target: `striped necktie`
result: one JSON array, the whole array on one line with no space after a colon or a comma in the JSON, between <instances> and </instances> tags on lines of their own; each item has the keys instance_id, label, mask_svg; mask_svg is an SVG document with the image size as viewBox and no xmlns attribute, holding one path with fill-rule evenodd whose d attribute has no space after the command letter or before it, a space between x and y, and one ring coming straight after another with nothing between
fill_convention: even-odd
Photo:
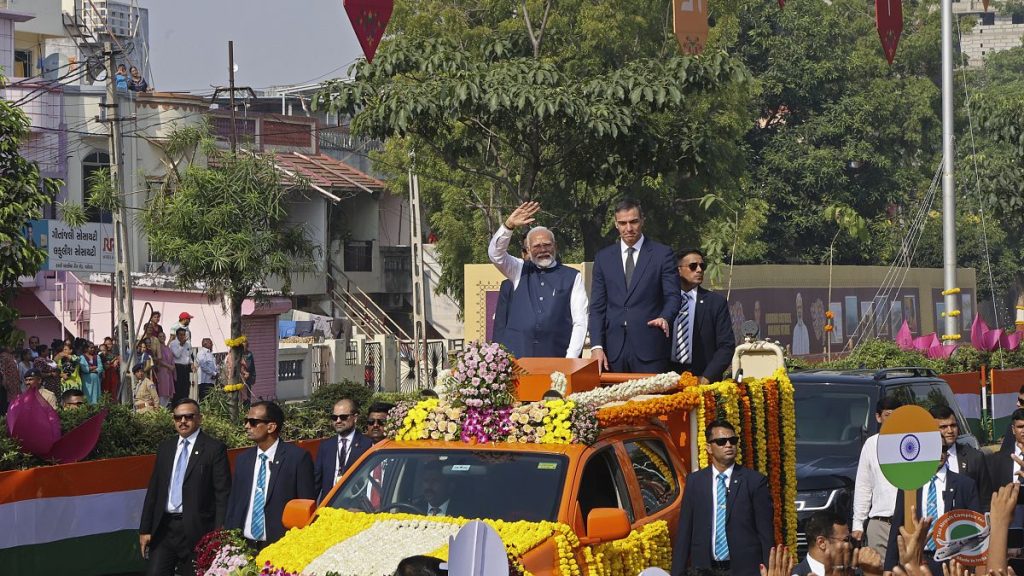
<instances>
[{"instance_id":1,"label":"striped necktie","mask_svg":"<svg viewBox=\"0 0 1024 576\"><path fill-rule=\"evenodd\" d=\"M937 501L936 486L937 474L931 480L928 486L928 492L926 506L926 515L934 520L937 520ZM925 551L934 551L936 548L935 540L930 535L925 545Z\"/></svg>"},{"instance_id":2,"label":"striped necktie","mask_svg":"<svg viewBox=\"0 0 1024 576\"><path fill-rule=\"evenodd\" d=\"M682 295L682 301L681 306L674 323L675 339L673 355L678 363L682 364L686 364L690 362L690 345L689 324L688 320L689 314L689 302L690 298L689 294L684 292Z\"/></svg>"},{"instance_id":3,"label":"striped necktie","mask_svg":"<svg viewBox=\"0 0 1024 576\"><path fill-rule=\"evenodd\" d=\"M723 472L717 475L717 490L716 507L714 521L715 534L714 555L716 561L722 561L729 560L729 551L727 539L726 528L727 495L726 476Z\"/></svg>"},{"instance_id":4,"label":"striped necktie","mask_svg":"<svg viewBox=\"0 0 1024 576\"><path fill-rule=\"evenodd\" d=\"M260 462L260 469L257 478L256 488L253 500L252 513L252 535L255 540L262 540L265 532L265 519L264 515L266 482L266 472L267 454L259 454Z\"/></svg>"}]
</instances>

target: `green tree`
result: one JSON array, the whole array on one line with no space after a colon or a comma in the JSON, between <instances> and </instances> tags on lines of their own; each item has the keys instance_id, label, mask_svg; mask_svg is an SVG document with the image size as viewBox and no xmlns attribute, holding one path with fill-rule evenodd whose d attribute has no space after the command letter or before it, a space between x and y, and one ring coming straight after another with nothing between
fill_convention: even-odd
<instances>
[{"instance_id":1,"label":"green tree","mask_svg":"<svg viewBox=\"0 0 1024 576\"><path fill-rule=\"evenodd\" d=\"M835 261L838 265L887 262L902 238L901 214L916 205L929 183L940 153L940 93L937 83L939 14L932 1L904 5L905 28L895 63L890 67L884 59L870 9L858 0L813 1L793 0L782 11L773 3L743 0L735 8L735 14L721 14L713 44L738 56L752 72L759 90L754 104L759 119L747 135L752 183L746 193L768 202L769 210L761 239L774 248L762 261L770 263L826 263L835 233L835 221L824 214L828 206L847 206L864 219L871 234L866 238L845 234L836 237Z\"/></svg>"},{"instance_id":2,"label":"green tree","mask_svg":"<svg viewBox=\"0 0 1024 576\"><path fill-rule=\"evenodd\" d=\"M565 258L591 258L611 232L610 210L617 197L627 194L641 198L647 209L650 234L669 243L695 243L695 216L703 215L694 201L708 193L726 194L737 188L745 166L742 136L749 123L749 77L741 63L723 52L713 50L698 58L679 56L666 7L662 2L499 1L469 3L429 1L397 5L389 34L372 64L361 62L354 67L354 81L328 83L315 100L315 106L354 116L352 126L358 133L386 140L386 150L375 160L398 190L404 190L406 168L412 151L431 225L438 234L444 273L441 286L458 299L462 297L462 263L485 260L486 241L511 209L528 198L540 201L545 211L541 221L555 231Z\"/></svg>"},{"instance_id":3,"label":"green tree","mask_svg":"<svg viewBox=\"0 0 1024 576\"><path fill-rule=\"evenodd\" d=\"M25 234L25 226L28 220L42 218L42 207L56 197L61 183L56 180L40 177L39 166L19 154L21 144L29 137L30 118L10 101L0 99L0 345L15 345L24 335L14 327L19 313L11 306L20 284L18 278L35 275L39 271L46 259L46 251L36 246ZM5 77L0 73L0 88L7 84Z\"/></svg>"},{"instance_id":4,"label":"green tree","mask_svg":"<svg viewBox=\"0 0 1024 576\"><path fill-rule=\"evenodd\" d=\"M213 299L222 299L230 312L232 339L242 335L241 310L245 298L265 296L268 279L277 278L283 282L283 292L289 291L292 274L309 269L316 249L306 236L304 227L286 224L285 200L292 189L303 188L302 182L284 182L270 157L242 153L234 154L214 148L207 132L201 128L178 130L168 141L167 152L173 166L162 191L150 199L140 219L152 252L157 258L177 265L176 280L180 286L202 288ZM190 163L199 148L214 162L212 168ZM234 347L235 369L241 348ZM102 198L112 196L107 192L96 194Z\"/></svg>"}]
</instances>

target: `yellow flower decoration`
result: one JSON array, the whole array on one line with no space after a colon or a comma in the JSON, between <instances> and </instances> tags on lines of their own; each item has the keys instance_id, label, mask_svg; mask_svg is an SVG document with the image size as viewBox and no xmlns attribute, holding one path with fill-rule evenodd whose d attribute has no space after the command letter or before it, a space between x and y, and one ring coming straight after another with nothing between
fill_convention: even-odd
<instances>
[{"instance_id":1,"label":"yellow flower decoration","mask_svg":"<svg viewBox=\"0 0 1024 576\"><path fill-rule=\"evenodd\" d=\"M247 336L243 334L236 338L232 339L230 338L225 340L224 342L229 348L233 348L247 343Z\"/></svg>"},{"instance_id":2,"label":"yellow flower decoration","mask_svg":"<svg viewBox=\"0 0 1024 576\"><path fill-rule=\"evenodd\" d=\"M941 293L943 296L955 294L959 294L961 292L961 288L955 287L950 289L942 291Z\"/></svg>"},{"instance_id":3,"label":"yellow flower decoration","mask_svg":"<svg viewBox=\"0 0 1024 576\"><path fill-rule=\"evenodd\" d=\"M403 421L402 426L395 437L398 440L415 440L426 439L430 437L431 430L427 426L427 421L432 412L438 407L440 401L436 398L428 398L418 403L412 408L408 412Z\"/></svg>"}]
</instances>

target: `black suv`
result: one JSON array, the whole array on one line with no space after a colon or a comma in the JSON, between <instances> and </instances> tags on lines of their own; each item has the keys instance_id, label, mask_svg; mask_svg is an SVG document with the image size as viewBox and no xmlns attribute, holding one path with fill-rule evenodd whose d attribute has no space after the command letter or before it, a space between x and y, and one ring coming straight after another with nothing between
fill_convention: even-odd
<instances>
[{"instance_id":1,"label":"black suv","mask_svg":"<svg viewBox=\"0 0 1024 576\"><path fill-rule=\"evenodd\" d=\"M817 510L830 509L848 519L852 518L855 479L862 446L865 439L878 432L879 427L874 414L877 401L884 396L895 396L907 404L917 404L927 409L942 404L950 406L956 415L962 435L959 440L977 447L977 440L971 434L950 387L933 370L922 368L889 368L878 370L809 370L790 373L795 392L797 471L798 549L802 555L807 547L802 524Z\"/></svg>"}]
</instances>

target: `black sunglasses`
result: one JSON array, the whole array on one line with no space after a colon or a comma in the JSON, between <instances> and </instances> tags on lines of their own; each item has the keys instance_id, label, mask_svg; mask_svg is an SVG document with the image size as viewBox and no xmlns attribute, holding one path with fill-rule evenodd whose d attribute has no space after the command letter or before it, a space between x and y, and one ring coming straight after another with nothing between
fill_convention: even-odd
<instances>
[{"instance_id":1,"label":"black sunglasses","mask_svg":"<svg viewBox=\"0 0 1024 576\"><path fill-rule=\"evenodd\" d=\"M680 268L687 268L691 271L696 271L699 267L702 271L707 269L707 264L703 262L692 262L684 266L684 265L677 266Z\"/></svg>"},{"instance_id":2,"label":"black sunglasses","mask_svg":"<svg viewBox=\"0 0 1024 576\"><path fill-rule=\"evenodd\" d=\"M251 427L255 428L261 424L265 424L270 422L270 420L255 418L245 418L244 423Z\"/></svg>"},{"instance_id":3,"label":"black sunglasses","mask_svg":"<svg viewBox=\"0 0 1024 576\"><path fill-rule=\"evenodd\" d=\"M186 421L190 421L194 420L197 415L196 413L187 413L183 414L176 414L172 415L173 420L178 422L188 420Z\"/></svg>"},{"instance_id":4,"label":"black sunglasses","mask_svg":"<svg viewBox=\"0 0 1024 576\"><path fill-rule=\"evenodd\" d=\"M330 416L331 420L336 421L345 421L355 415L353 414L331 414Z\"/></svg>"},{"instance_id":5,"label":"black sunglasses","mask_svg":"<svg viewBox=\"0 0 1024 576\"><path fill-rule=\"evenodd\" d=\"M382 426L386 424L386 419L368 419L367 422L369 426L378 425Z\"/></svg>"},{"instance_id":6,"label":"black sunglasses","mask_svg":"<svg viewBox=\"0 0 1024 576\"><path fill-rule=\"evenodd\" d=\"M733 445L737 445L739 438L735 436L713 439L710 441L718 446L723 447L727 444Z\"/></svg>"}]
</instances>

